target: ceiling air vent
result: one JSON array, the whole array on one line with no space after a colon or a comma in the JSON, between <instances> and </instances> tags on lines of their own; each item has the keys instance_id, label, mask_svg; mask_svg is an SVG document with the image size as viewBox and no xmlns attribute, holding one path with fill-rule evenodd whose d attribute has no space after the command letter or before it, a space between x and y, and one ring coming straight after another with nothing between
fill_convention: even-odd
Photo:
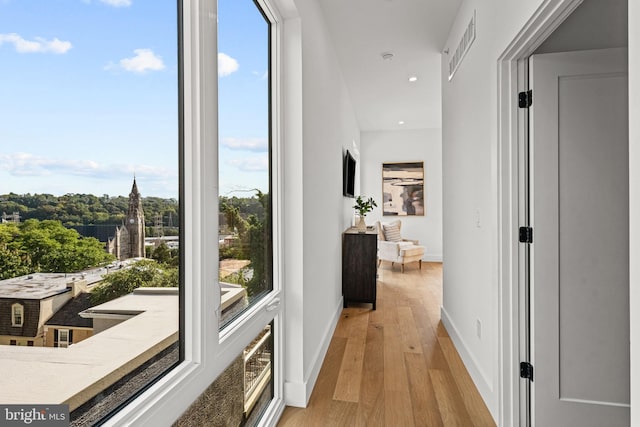
<instances>
[{"instance_id":1,"label":"ceiling air vent","mask_svg":"<svg viewBox=\"0 0 640 427\"><path fill-rule=\"evenodd\" d=\"M476 36L476 13L474 9L472 17L467 26L465 31L452 56L449 62L449 81L452 80L464 57L470 48Z\"/></svg>"}]
</instances>

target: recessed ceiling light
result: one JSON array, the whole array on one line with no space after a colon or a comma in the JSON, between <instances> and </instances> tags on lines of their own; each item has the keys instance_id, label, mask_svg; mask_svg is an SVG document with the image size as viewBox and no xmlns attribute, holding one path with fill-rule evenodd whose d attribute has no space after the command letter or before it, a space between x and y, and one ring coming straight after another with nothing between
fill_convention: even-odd
<instances>
[{"instance_id":1,"label":"recessed ceiling light","mask_svg":"<svg viewBox=\"0 0 640 427\"><path fill-rule=\"evenodd\" d=\"M398 124L400 125L404 125L405 122L403 121L399 121Z\"/></svg>"},{"instance_id":2,"label":"recessed ceiling light","mask_svg":"<svg viewBox=\"0 0 640 427\"><path fill-rule=\"evenodd\" d=\"M390 61L394 56L394 54L389 52L385 52L381 53L381 56L384 61Z\"/></svg>"},{"instance_id":3,"label":"recessed ceiling light","mask_svg":"<svg viewBox=\"0 0 640 427\"><path fill-rule=\"evenodd\" d=\"M409 82L416 82L418 80L417 76L411 76L408 78Z\"/></svg>"}]
</instances>

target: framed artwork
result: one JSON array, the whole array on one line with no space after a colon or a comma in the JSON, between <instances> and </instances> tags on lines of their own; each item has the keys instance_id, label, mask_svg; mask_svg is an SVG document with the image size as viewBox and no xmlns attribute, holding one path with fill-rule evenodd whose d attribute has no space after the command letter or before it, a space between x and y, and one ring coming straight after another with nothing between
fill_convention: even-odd
<instances>
[{"instance_id":1,"label":"framed artwork","mask_svg":"<svg viewBox=\"0 0 640 427\"><path fill-rule=\"evenodd\" d=\"M424 162L405 162L403 163L383 163L382 168L383 194L383 216L425 216L424 189Z\"/></svg>"}]
</instances>

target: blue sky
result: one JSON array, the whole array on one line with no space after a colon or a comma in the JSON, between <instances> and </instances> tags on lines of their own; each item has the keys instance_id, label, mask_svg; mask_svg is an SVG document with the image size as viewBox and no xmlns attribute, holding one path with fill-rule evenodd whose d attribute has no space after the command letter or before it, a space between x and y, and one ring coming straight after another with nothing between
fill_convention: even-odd
<instances>
[{"instance_id":1,"label":"blue sky","mask_svg":"<svg viewBox=\"0 0 640 427\"><path fill-rule=\"evenodd\" d=\"M128 195L134 173L143 196L178 197L177 43L176 3L164 0L0 0L0 164L0 193L80 193ZM246 189L258 188L266 192L268 183L267 167L268 103L267 76L267 25L251 0L219 0L219 52L220 194L242 195Z\"/></svg>"}]
</instances>

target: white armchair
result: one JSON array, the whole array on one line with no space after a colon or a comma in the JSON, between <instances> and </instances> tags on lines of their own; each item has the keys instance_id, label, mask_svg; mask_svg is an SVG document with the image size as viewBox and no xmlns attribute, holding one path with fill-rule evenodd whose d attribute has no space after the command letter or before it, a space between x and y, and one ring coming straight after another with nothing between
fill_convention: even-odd
<instances>
[{"instance_id":1,"label":"white armchair","mask_svg":"<svg viewBox=\"0 0 640 427\"><path fill-rule=\"evenodd\" d=\"M390 223L385 223L377 222L378 238L378 267L384 261L390 261L394 266L394 263L400 263L402 273L404 273L404 266L408 263L418 261L420 270L425 250L424 246L419 245L418 240L403 239L400 235L401 221L397 220Z\"/></svg>"}]
</instances>

